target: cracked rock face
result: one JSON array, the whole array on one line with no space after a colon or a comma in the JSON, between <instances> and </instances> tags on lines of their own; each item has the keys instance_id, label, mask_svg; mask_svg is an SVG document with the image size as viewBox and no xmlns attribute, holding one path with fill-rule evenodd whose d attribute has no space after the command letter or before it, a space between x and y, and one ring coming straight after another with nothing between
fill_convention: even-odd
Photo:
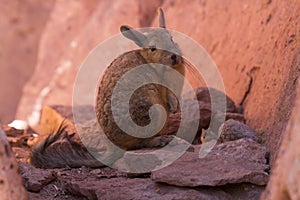
<instances>
[{"instance_id":1,"label":"cracked rock face","mask_svg":"<svg viewBox=\"0 0 300 200\"><path fill-rule=\"evenodd\" d=\"M280 149L280 153L276 161L276 165L272 168L271 177L266 190L263 195L261 199L273 200L290 199L300 199L300 150L299 146L300 142L300 88L300 82L298 79L297 93L297 97L294 109L284 136Z\"/></svg>"},{"instance_id":2,"label":"cracked rock face","mask_svg":"<svg viewBox=\"0 0 300 200\"><path fill-rule=\"evenodd\" d=\"M266 157L268 150L263 146L250 139L239 139L239 140L228 142L215 146L207 156L203 158L199 159L199 147L193 152L188 152L172 164L160 170L153 172L151 176L153 181L162 182L172 185L181 186L218 186L222 185L246 182L258 185L266 185L269 178L268 172L269 168Z\"/></svg>"},{"instance_id":3,"label":"cracked rock face","mask_svg":"<svg viewBox=\"0 0 300 200\"><path fill-rule=\"evenodd\" d=\"M28 200L27 196L26 191L22 183L22 180L18 172L19 169L13 153L9 144L6 136L0 125L0 192L1 196L0 199L9 200L9 199L13 199Z\"/></svg>"}]
</instances>

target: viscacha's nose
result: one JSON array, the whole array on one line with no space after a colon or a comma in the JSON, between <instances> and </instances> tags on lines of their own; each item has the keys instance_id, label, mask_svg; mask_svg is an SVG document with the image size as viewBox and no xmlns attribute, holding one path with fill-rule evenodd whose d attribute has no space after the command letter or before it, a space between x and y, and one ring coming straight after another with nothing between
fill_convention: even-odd
<instances>
[{"instance_id":1,"label":"viscacha's nose","mask_svg":"<svg viewBox=\"0 0 300 200\"><path fill-rule=\"evenodd\" d=\"M172 61L172 65L178 64L177 63L177 55L175 54L174 53L171 57Z\"/></svg>"}]
</instances>

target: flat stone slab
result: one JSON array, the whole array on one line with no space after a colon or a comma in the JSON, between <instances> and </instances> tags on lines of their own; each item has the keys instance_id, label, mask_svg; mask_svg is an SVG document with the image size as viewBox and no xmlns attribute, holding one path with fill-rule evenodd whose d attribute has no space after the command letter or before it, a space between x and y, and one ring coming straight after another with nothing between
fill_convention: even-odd
<instances>
[{"instance_id":1,"label":"flat stone slab","mask_svg":"<svg viewBox=\"0 0 300 200\"><path fill-rule=\"evenodd\" d=\"M128 178L128 174L120 172L113 169L107 168L96 169L82 168L81 170L77 169L66 170L58 177L58 181L62 184L60 184L64 191L68 191L70 194L89 199L131 199L135 200L155 199L162 200L166 199L179 200L185 199L194 200L217 200L238 199L257 200L264 189L264 187L246 183L240 184L222 186L212 187L178 187L162 183L157 183L148 178Z\"/></svg>"},{"instance_id":2,"label":"flat stone slab","mask_svg":"<svg viewBox=\"0 0 300 200\"><path fill-rule=\"evenodd\" d=\"M154 172L151 175L152 180L178 186L189 186L193 187L202 186L219 186L228 184L243 183L243 182L250 183L257 185L266 185L269 178L268 170L270 169L266 158L268 154L267 148L259 144L248 138L244 138L237 140L223 143L216 146L203 158L199 159L199 152L200 146L195 147L195 152L187 152L180 158L170 165L164 168Z\"/></svg>"},{"instance_id":3,"label":"flat stone slab","mask_svg":"<svg viewBox=\"0 0 300 200\"><path fill-rule=\"evenodd\" d=\"M209 188L205 189L201 188L197 189L171 186L164 184L155 183L148 178L133 178L135 179L122 178L117 178L97 180L83 180L79 181L71 180L64 180L64 188L73 194L86 197L88 199L130 199L134 200L155 199L159 200L170 199L184 199L197 200L202 199L227 200L231 199L231 195L228 194L220 189L216 188Z\"/></svg>"}]
</instances>

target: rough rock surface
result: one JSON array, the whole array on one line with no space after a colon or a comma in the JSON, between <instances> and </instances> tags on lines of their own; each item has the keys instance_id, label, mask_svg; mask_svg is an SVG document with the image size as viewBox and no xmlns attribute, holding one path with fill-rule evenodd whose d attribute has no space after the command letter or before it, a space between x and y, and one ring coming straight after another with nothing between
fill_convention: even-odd
<instances>
[{"instance_id":1,"label":"rough rock surface","mask_svg":"<svg viewBox=\"0 0 300 200\"><path fill-rule=\"evenodd\" d=\"M151 180L148 175L140 176L140 178L130 178L129 174L105 167L105 168L92 169L83 167L76 169L64 168L51 170L57 178L49 183L44 183L40 192L28 192L30 199L35 200L43 199L47 200L56 199L77 199L75 200L84 199L158 199L214 199L218 200L233 199L242 199L257 200L264 187L246 183L233 185L231 184L219 187L178 187L160 183L156 183ZM27 178L31 181L36 179L35 174L28 174ZM48 171L45 169L35 169L33 170Z\"/></svg>"},{"instance_id":2,"label":"rough rock surface","mask_svg":"<svg viewBox=\"0 0 300 200\"><path fill-rule=\"evenodd\" d=\"M48 183L44 183L40 192L36 193L32 192L28 192L30 199L36 200L43 199L47 200L53 199L73 199L77 200L86 199L170 199L214 199L218 200L229 199L242 199L257 200L264 187L251 184L231 184L219 187L178 187L160 183L156 183L151 180L147 174L138 177L106 167L104 168L93 169L83 167L75 169L66 168L58 169L52 169L51 172L55 174L56 179ZM27 177L29 181L36 180L36 174L27 173ZM49 171L46 169L32 169L35 167L31 167L31 170L40 171L46 173L42 171Z\"/></svg>"},{"instance_id":3,"label":"rough rock surface","mask_svg":"<svg viewBox=\"0 0 300 200\"><path fill-rule=\"evenodd\" d=\"M243 138L249 138L256 142L259 142L259 139L257 133L248 126L245 124L235 120L231 119L225 121L221 127L220 126L219 132L220 136L219 141L222 143L227 141L231 141Z\"/></svg>"},{"instance_id":4,"label":"rough rock surface","mask_svg":"<svg viewBox=\"0 0 300 200\"><path fill-rule=\"evenodd\" d=\"M149 174L127 174L107 167L94 169L83 167L75 169L68 168L52 169L38 169L28 164L24 164L24 160L29 158L28 149L18 147L14 147L14 151L18 154L23 154L17 159L23 163L20 163L22 174L30 199L77 199L113 199L117 198L134 199L227 199L249 199L257 200L264 187L248 183L227 184L220 186L204 186L196 187L192 184L185 187L180 187L172 186L160 183L156 183L149 178ZM84 152L76 147L83 145L76 135L70 135L67 140L64 138L59 138L51 148L58 149L57 154L61 152L68 153L66 151L71 150L69 153L75 155L74 152ZM46 108L43 113L41 121L50 123L45 125L47 130L56 129L57 123L62 117L50 108ZM81 127L85 129L87 133L92 133L95 128L91 123ZM58 106L60 113L69 116L71 111L61 106ZM187 154L197 154L198 148L194 146L189 148ZM154 149L142 149L135 152L147 153L147 151L151 153ZM194 170L202 166L197 162L193 162ZM78 167L80 167L80 160L77 158ZM264 158L256 160L259 164ZM244 146L238 143L235 145L240 145L243 150ZM190 170L187 165L185 170ZM17 138L20 135L15 134ZM250 151L248 148L244 151ZM53 124L52 128L49 124ZM92 136L91 140L95 140ZM75 148L71 148L73 144ZM222 156L221 161L224 161ZM137 162L132 161L133 164ZM118 164L125 164L123 162Z\"/></svg>"},{"instance_id":5,"label":"rough rock surface","mask_svg":"<svg viewBox=\"0 0 300 200\"><path fill-rule=\"evenodd\" d=\"M22 175L24 182L24 184L27 190L33 192L38 192L42 189L44 185L46 185L52 181L56 178L55 174L51 171L43 170L36 168L29 164L20 164L21 175Z\"/></svg>"},{"instance_id":6,"label":"rough rock surface","mask_svg":"<svg viewBox=\"0 0 300 200\"><path fill-rule=\"evenodd\" d=\"M8 142L5 134L1 127L0 128L0 189L1 199L6 200L17 199L24 200L28 199L25 188L24 188L21 177L18 173L18 166L14 155L11 150L11 148Z\"/></svg>"},{"instance_id":7,"label":"rough rock surface","mask_svg":"<svg viewBox=\"0 0 300 200\"><path fill-rule=\"evenodd\" d=\"M188 152L180 158L170 165L160 170L153 172L151 176L153 181L167 183L171 185L184 186L214 186L246 182L261 185L266 185L269 177L268 172L269 166L267 163L267 149L263 146L250 139L242 139L224 143L214 147L208 155L203 158L199 158L199 148L193 152Z\"/></svg>"},{"instance_id":8,"label":"rough rock surface","mask_svg":"<svg viewBox=\"0 0 300 200\"><path fill-rule=\"evenodd\" d=\"M69 194L73 194L73 198L104 199L184 199L204 199L202 200L211 199L215 200L232 199L240 199L257 200L263 189L263 187L250 184L227 185L222 187L200 187L196 188L186 187L176 187L161 183L154 183L149 177L137 178L126 178L126 174L108 168L94 169L82 168L80 169L63 169L57 170L58 180L55 184L60 186L65 193Z\"/></svg>"},{"instance_id":9,"label":"rough rock surface","mask_svg":"<svg viewBox=\"0 0 300 200\"><path fill-rule=\"evenodd\" d=\"M66 180L65 186L67 190L71 191L78 194L86 197L89 199L135 199L133 200L156 199L160 200L169 199L185 199L198 200L215 199L222 200L231 199L230 195L219 189L201 189L183 188L165 185L163 184L157 184L149 179L131 179L121 178L115 179L111 179L97 180L90 180L89 182L83 181L72 181Z\"/></svg>"},{"instance_id":10,"label":"rough rock surface","mask_svg":"<svg viewBox=\"0 0 300 200\"><path fill-rule=\"evenodd\" d=\"M295 106L293 110L292 116L290 120L281 145L278 158L275 163L274 167L271 172L271 177L266 190L264 194L261 199L272 200L291 199L295 200L300 198L300 149L298 148L300 143L300 82L298 79L297 98Z\"/></svg>"}]
</instances>

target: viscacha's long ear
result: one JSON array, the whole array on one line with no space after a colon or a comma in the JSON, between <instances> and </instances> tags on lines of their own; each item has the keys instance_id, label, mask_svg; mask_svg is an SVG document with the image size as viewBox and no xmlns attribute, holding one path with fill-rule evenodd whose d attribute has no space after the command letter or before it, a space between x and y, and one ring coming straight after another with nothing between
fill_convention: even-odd
<instances>
[{"instance_id":1,"label":"viscacha's long ear","mask_svg":"<svg viewBox=\"0 0 300 200\"><path fill-rule=\"evenodd\" d=\"M160 6L157 11L158 12L159 22L159 27L164 28L166 28L166 26L164 14L163 10Z\"/></svg>"},{"instance_id":2,"label":"viscacha's long ear","mask_svg":"<svg viewBox=\"0 0 300 200\"><path fill-rule=\"evenodd\" d=\"M120 30L123 35L124 36L129 39L133 41L139 46L143 48L144 48L144 44L146 44L147 38L144 34L128 26L124 25L120 27Z\"/></svg>"}]
</instances>

